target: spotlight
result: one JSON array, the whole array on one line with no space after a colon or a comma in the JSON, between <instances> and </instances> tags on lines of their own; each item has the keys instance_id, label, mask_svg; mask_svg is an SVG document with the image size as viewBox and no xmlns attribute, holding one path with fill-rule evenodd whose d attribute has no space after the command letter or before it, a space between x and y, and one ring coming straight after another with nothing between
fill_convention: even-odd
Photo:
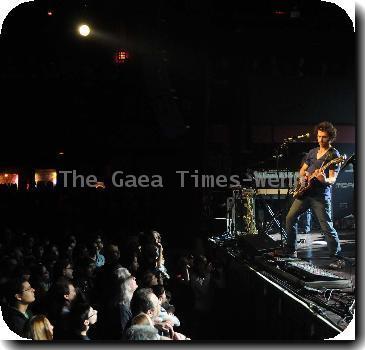
<instances>
[{"instance_id":1,"label":"spotlight","mask_svg":"<svg viewBox=\"0 0 365 350\"><path fill-rule=\"evenodd\" d=\"M84 25L79 26L78 30L80 35L86 37L90 34L91 30L89 26L85 24L82 24Z\"/></svg>"}]
</instances>

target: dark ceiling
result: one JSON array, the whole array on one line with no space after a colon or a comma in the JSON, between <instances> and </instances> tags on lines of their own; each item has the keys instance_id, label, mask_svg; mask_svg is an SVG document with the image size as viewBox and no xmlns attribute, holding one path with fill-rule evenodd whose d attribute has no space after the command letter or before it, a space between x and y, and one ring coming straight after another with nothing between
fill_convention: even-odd
<instances>
[{"instance_id":1,"label":"dark ceiling","mask_svg":"<svg viewBox=\"0 0 365 350\"><path fill-rule=\"evenodd\" d=\"M234 90L246 97L249 80L268 79L275 75L285 79L298 78L298 73L310 79L327 77L352 81L355 75L355 38L350 20L341 9L330 3L306 0L286 1L229 1L219 2L186 0L182 1L149 1L129 2L117 0L99 1L39 1L21 4L10 13L4 23L1 39L1 78L6 88L2 121L5 134L0 143L9 150L2 159L28 159L30 155L46 155L50 159L60 150L91 157L112 157L120 152L158 150L162 152L173 149L196 154L198 149L203 149L203 135L211 120L225 123L215 103L222 97L225 107ZM96 34L86 39L76 35L77 24L85 21L91 24ZM131 58L125 65L114 64L113 56L117 49L129 50Z\"/></svg>"}]
</instances>

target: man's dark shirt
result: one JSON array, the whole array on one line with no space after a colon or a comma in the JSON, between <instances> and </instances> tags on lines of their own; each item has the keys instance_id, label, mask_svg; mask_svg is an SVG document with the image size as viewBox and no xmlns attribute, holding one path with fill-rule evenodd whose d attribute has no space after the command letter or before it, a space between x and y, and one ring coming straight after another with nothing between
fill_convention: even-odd
<instances>
[{"instance_id":1,"label":"man's dark shirt","mask_svg":"<svg viewBox=\"0 0 365 350\"><path fill-rule=\"evenodd\" d=\"M10 330L22 337L27 338L28 337L27 333L27 329L28 323L32 316L31 312L27 310L27 316L22 313L13 307L5 306L3 308L2 306L3 312L3 317Z\"/></svg>"},{"instance_id":2,"label":"man's dark shirt","mask_svg":"<svg viewBox=\"0 0 365 350\"><path fill-rule=\"evenodd\" d=\"M311 175L315 170L320 168L321 166L326 164L330 161L340 156L338 150L332 147L324 154L321 158L317 159L317 154L319 150L319 146L310 150L304 160L304 161L308 166L307 172ZM328 184L324 184L319 181L314 179L312 183L312 188L308 190L306 194L311 196L318 197L323 197L326 199L331 199L331 186ZM331 164L325 171L326 177L330 176L329 175L329 170L334 170L337 172L339 169L339 164Z\"/></svg>"}]
</instances>

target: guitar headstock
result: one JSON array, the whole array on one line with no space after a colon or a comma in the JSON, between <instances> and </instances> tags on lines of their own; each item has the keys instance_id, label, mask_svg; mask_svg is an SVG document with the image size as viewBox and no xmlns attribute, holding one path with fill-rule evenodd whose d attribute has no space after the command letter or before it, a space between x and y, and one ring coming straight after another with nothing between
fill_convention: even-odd
<instances>
[{"instance_id":1,"label":"guitar headstock","mask_svg":"<svg viewBox=\"0 0 365 350\"><path fill-rule=\"evenodd\" d=\"M329 166L333 164L340 164L345 162L347 158L347 156L348 155L344 154L343 155L336 158L330 161L326 164L325 165L322 169L326 169Z\"/></svg>"}]
</instances>

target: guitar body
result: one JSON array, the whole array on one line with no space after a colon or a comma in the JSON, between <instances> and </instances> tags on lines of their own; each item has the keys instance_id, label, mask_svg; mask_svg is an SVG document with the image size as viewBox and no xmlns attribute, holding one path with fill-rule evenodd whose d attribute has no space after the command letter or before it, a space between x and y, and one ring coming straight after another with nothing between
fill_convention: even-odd
<instances>
[{"instance_id":1,"label":"guitar body","mask_svg":"<svg viewBox=\"0 0 365 350\"><path fill-rule=\"evenodd\" d=\"M338 164L342 163L347 159L346 155L344 155L339 157L332 160L318 169L312 174L308 177L307 181L303 184L298 181L298 184L293 192L293 197L296 199L300 199L309 189L313 187L314 182L318 182L320 181L316 178L317 174L319 174L332 164Z\"/></svg>"},{"instance_id":2,"label":"guitar body","mask_svg":"<svg viewBox=\"0 0 365 350\"><path fill-rule=\"evenodd\" d=\"M314 183L317 181L320 182L314 177L310 179L304 184L302 184L298 183L298 184L293 192L293 198L298 199L302 198L305 193L311 188L312 188Z\"/></svg>"}]
</instances>

